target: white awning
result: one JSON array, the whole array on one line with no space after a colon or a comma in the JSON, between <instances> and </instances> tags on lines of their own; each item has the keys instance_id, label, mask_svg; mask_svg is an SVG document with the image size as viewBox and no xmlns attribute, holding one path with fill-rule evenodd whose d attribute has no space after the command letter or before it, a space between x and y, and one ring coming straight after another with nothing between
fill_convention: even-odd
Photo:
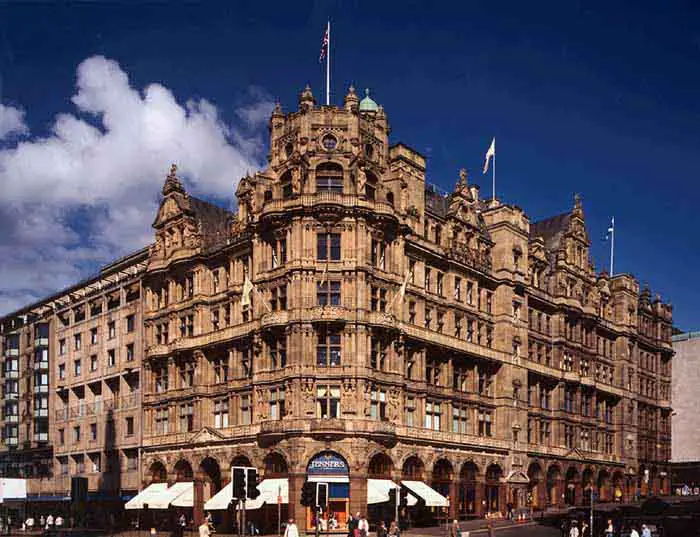
<instances>
[{"instance_id":1,"label":"white awning","mask_svg":"<svg viewBox=\"0 0 700 537\"><path fill-rule=\"evenodd\" d=\"M307 477L307 480L310 482L338 483L349 483L349 478L347 475L335 476L312 475Z\"/></svg>"},{"instance_id":2,"label":"white awning","mask_svg":"<svg viewBox=\"0 0 700 537\"><path fill-rule=\"evenodd\" d=\"M158 496L166 492L168 488L167 483L152 483L125 504L125 509L142 509L146 503L150 507L152 501L155 501Z\"/></svg>"},{"instance_id":3,"label":"white awning","mask_svg":"<svg viewBox=\"0 0 700 537\"><path fill-rule=\"evenodd\" d=\"M246 501L246 511L259 509L265 504L272 505L276 505L280 495L282 504L288 504L289 489L288 478L275 478L273 479L265 479L257 486L261 494L254 500L250 500ZM204 508L209 511L220 510L228 510L232 497L232 484L230 483L204 504Z\"/></svg>"},{"instance_id":4,"label":"white awning","mask_svg":"<svg viewBox=\"0 0 700 537\"><path fill-rule=\"evenodd\" d=\"M232 487L232 483L229 483L205 503L204 509L209 511L222 510L227 510L231 501L233 492Z\"/></svg>"},{"instance_id":5,"label":"white awning","mask_svg":"<svg viewBox=\"0 0 700 537\"><path fill-rule=\"evenodd\" d=\"M392 488L396 489L400 491L401 487L390 480L384 479L375 479L369 478L367 481L367 504L374 504L383 503L390 500L389 493ZM409 494L407 499L409 507L416 504L418 500L413 494Z\"/></svg>"},{"instance_id":6,"label":"white awning","mask_svg":"<svg viewBox=\"0 0 700 537\"><path fill-rule=\"evenodd\" d=\"M401 483L415 495L423 499L427 507L448 507L448 500L443 496L423 482L421 481L402 481Z\"/></svg>"},{"instance_id":7,"label":"white awning","mask_svg":"<svg viewBox=\"0 0 700 537\"><path fill-rule=\"evenodd\" d=\"M16 499L26 499L27 495L26 490L26 479L16 478L2 478L0 481L0 504L5 500Z\"/></svg>"},{"instance_id":8,"label":"white awning","mask_svg":"<svg viewBox=\"0 0 700 537\"><path fill-rule=\"evenodd\" d=\"M170 501L170 505L176 507L193 507L194 503L194 484L191 482L187 483L177 483L167 491L169 492L177 485L188 485L185 487L183 487L184 490L178 494L175 498Z\"/></svg>"},{"instance_id":9,"label":"white awning","mask_svg":"<svg viewBox=\"0 0 700 537\"><path fill-rule=\"evenodd\" d=\"M177 504L181 507L192 507L193 487L193 482L177 482L166 490L158 493L147 503L150 509L166 509L178 499L189 491L190 500L189 505L185 505Z\"/></svg>"}]
</instances>

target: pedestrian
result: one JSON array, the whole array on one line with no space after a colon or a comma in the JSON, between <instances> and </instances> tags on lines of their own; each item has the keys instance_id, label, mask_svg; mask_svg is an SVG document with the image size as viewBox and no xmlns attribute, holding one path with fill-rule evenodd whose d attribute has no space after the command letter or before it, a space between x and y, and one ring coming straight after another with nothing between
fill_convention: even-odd
<instances>
[{"instance_id":1,"label":"pedestrian","mask_svg":"<svg viewBox=\"0 0 700 537\"><path fill-rule=\"evenodd\" d=\"M514 507L512 503L510 502L508 502L506 506L507 510L507 518L510 520L514 519L513 518L513 511Z\"/></svg>"},{"instance_id":2,"label":"pedestrian","mask_svg":"<svg viewBox=\"0 0 700 537\"><path fill-rule=\"evenodd\" d=\"M581 531L581 537L591 537L590 534L589 530L588 525L585 521L582 522Z\"/></svg>"},{"instance_id":3,"label":"pedestrian","mask_svg":"<svg viewBox=\"0 0 700 537\"><path fill-rule=\"evenodd\" d=\"M642 527L642 533L641 537L651 537L651 531L649 527L645 524L643 524Z\"/></svg>"},{"instance_id":4,"label":"pedestrian","mask_svg":"<svg viewBox=\"0 0 700 537\"><path fill-rule=\"evenodd\" d=\"M199 535L199 537L210 537L211 535L211 529L210 529L208 521L205 519L198 529Z\"/></svg>"},{"instance_id":5,"label":"pedestrian","mask_svg":"<svg viewBox=\"0 0 700 537\"><path fill-rule=\"evenodd\" d=\"M358 523L359 537L367 537L369 532L369 525L368 521L364 515L358 518L360 518L360 519Z\"/></svg>"},{"instance_id":6,"label":"pedestrian","mask_svg":"<svg viewBox=\"0 0 700 537\"><path fill-rule=\"evenodd\" d=\"M354 537L354 530L356 526L357 521L356 521L351 513L350 512L347 522L347 537Z\"/></svg>"},{"instance_id":7,"label":"pedestrian","mask_svg":"<svg viewBox=\"0 0 700 537\"><path fill-rule=\"evenodd\" d=\"M635 525L631 526L630 537L640 537Z\"/></svg>"},{"instance_id":8,"label":"pedestrian","mask_svg":"<svg viewBox=\"0 0 700 537\"><path fill-rule=\"evenodd\" d=\"M180 537L184 537L184 535L187 523L187 519L184 513L181 513L181 514L178 520L179 531L180 533Z\"/></svg>"},{"instance_id":9,"label":"pedestrian","mask_svg":"<svg viewBox=\"0 0 700 537\"><path fill-rule=\"evenodd\" d=\"M45 527L45 523L46 523L44 515L41 515L39 521L39 527L42 529L46 528Z\"/></svg>"},{"instance_id":10,"label":"pedestrian","mask_svg":"<svg viewBox=\"0 0 700 537\"><path fill-rule=\"evenodd\" d=\"M298 529L295 523L293 518L290 518L284 532L284 537L299 537L299 534Z\"/></svg>"},{"instance_id":11,"label":"pedestrian","mask_svg":"<svg viewBox=\"0 0 700 537\"><path fill-rule=\"evenodd\" d=\"M568 520L564 518L561 523L560 528L561 537L568 537L569 529L569 524Z\"/></svg>"},{"instance_id":12,"label":"pedestrian","mask_svg":"<svg viewBox=\"0 0 700 537\"><path fill-rule=\"evenodd\" d=\"M54 518L52 514L49 514L46 520L46 529L48 530L52 530L54 525Z\"/></svg>"},{"instance_id":13,"label":"pedestrian","mask_svg":"<svg viewBox=\"0 0 700 537\"><path fill-rule=\"evenodd\" d=\"M59 514L56 518L55 520L55 524L57 529L61 529L64 523L64 521L63 517Z\"/></svg>"},{"instance_id":14,"label":"pedestrian","mask_svg":"<svg viewBox=\"0 0 700 537\"><path fill-rule=\"evenodd\" d=\"M390 537L400 537L400 529L396 521L395 520L391 522L388 533Z\"/></svg>"},{"instance_id":15,"label":"pedestrian","mask_svg":"<svg viewBox=\"0 0 700 537\"><path fill-rule=\"evenodd\" d=\"M25 523L27 530L31 532L33 529L35 522L35 521L32 515L30 515L25 522Z\"/></svg>"},{"instance_id":16,"label":"pedestrian","mask_svg":"<svg viewBox=\"0 0 700 537\"><path fill-rule=\"evenodd\" d=\"M605 530L605 537L614 537L614 531L612 519L608 519L607 524L607 526Z\"/></svg>"},{"instance_id":17,"label":"pedestrian","mask_svg":"<svg viewBox=\"0 0 700 537\"><path fill-rule=\"evenodd\" d=\"M569 532L569 537L579 537L580 535L578 525L576 520L573 520Z\"/></svg>"},{"instance_id":18,"label":"pedestrian","mask_svg":"<svg viewBox=\"0 0 700 537\"><path fill-rule=\"evenodd\" d=\"M382 519L379 524L376 531L376 537L387 537L388 535L388 530L386 526L384 521Z\"/></svg>"},{"instance_id":19,"label":"pedestrian","mask_svg":"<svg viewBox=\"0 0 700 537\"><path fill-rule=\"evenodd\" d=\"M359 537L359 532L360 534L359 528L360 516L360 512L358 511L355 516L354 523L355 521L353 532L353 537Z\"/></svg>"},{"instance_id":20,"label":"pedestrian","mask_svg":"<svg viewBox=\"0 0 700 537\"><path fill-rule=\"evenodd\" d=\"M449 537L461 537L462 533L457 519L454 519L452 525L450 526Z\"/></svg>"}]
</instances>

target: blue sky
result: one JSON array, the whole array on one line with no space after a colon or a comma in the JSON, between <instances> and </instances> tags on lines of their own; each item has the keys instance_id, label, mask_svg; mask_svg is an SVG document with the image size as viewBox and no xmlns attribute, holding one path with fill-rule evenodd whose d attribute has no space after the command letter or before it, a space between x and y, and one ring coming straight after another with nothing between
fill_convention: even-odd
<instances>
[{"instance_id":1,"label":"blue sky","mask_svg":"<svg viewBox=\"0 0 700 537\"><path fill-rule=\"evenodd\" d=\"M226 201L239 174L264 162L265 116L275 98L292 110L302 87L308 82L319 99L324 91L324 72L317 59L326 18L332 18L332 96L339 104L350 81L359 89L369 88L388 113L394 141L403 141L429 157L428 180L451 190L460 167L467 167L486 193L491 183L480 176L483 155L493 135L498 139L498 193L502 200L520 205L533 221L570 209L574 193L581 193L597 268L608 264L607 245L599 240L614 214L617 224L616 272L630 272L674 304L675 323L684 330L700 329L699 293L693 279L700 260L698 233L699 105L700 11L691 3L636 2L634 9L608 2L463 2L459 3L330 1L312 3L254 2L94 5L61 6L4 4L0 9L0 97L11 122L0 159L0 187L8 193L0 203L0 221L11 228L0 245L15 255L26 241L30 253L0 271L0 312L61 286L110 258L145 241L160 185L170 161L177 161L195 192ZM124 117L143 118L150 126L167 124L165 141L152 132L137 144L117 135ZM58 229L61 239L48 254L41 244L42 232ZM55 278L41 277L26 267L55 266ZM144 155L143 145L157 147L157 158ZM74 169L83 179L66 189ZM98 157L113 147L120 158ZM90 152L91 164L76 163ZM18 215L30 208L35 220ZM124 98L132 88L141 99ZM111 60L86 62L99 55ZM71 121L56 120L66 113ZM140 191L137 199L127 189Z\"/></svg>"}]
</instances>

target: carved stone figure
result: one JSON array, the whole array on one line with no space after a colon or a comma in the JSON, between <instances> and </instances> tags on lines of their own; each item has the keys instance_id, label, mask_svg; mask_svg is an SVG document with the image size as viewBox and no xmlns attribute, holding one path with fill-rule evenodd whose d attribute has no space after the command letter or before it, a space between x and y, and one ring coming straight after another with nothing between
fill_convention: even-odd
<instances>
[{"instance_id":1,"label":"carved stone figure","mask_svg":"<svg viewBox=\"0 0 700 537\"><path fill-rule=\"evenodd\" d=\"M404 182L401 183L400 198L400 212L405 213L408 209L408 185Z\"/></svg>"},{"instance_id":2,"label":"carved stone figure","mask_svg":"<svg viewBox=\"0 0 700 537\"><path fill-rule=\"evenodd\" d=\"M363 196L365 195L365 189L367 181L367 177L364 166L359 166L357 172L357 194Z\"/></svg>"},{"instance_id":3,"label":"carved stone figure","mask_svg":"<svg viewBox=\"0 0 700 537\"><path fill-rule=\"evenodd\" d=\"M294 194L300 194L302 189L301 168L297 166L297 167L292 168L291 173L292 177L291 182L292 190Z\"/></svg>"}]
</instances>

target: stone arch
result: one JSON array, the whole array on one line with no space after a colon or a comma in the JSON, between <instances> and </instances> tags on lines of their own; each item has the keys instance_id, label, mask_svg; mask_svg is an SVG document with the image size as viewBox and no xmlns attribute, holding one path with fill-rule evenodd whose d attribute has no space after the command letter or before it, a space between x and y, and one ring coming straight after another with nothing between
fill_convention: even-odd
<instances>
[{"instance_id":1,"label":"stone arch","mask_svg":"<svg viewBox=\"0 0 700 537\"><path fill-rule=\"evenodd\" d=\"M161 483L167 481L167 470L164 464L158 460L154 460L150 465L148 469L148 474L150 477L150 483Z\"/></svg>"},{"instance_id":2,"label":"stone arch","mask_svg":"<svg viewBox=\"0 0 700 537\"><path fill-rule=\"evenodd\" d=\"M445 458L439 458L433 465L431 475L432 488L439 492L441 494L446 497L450 496L450 488L454 478L454 468L451 462Z\"/></svg>"},{"instance_id":3,"label":"stone arch","mask_svg":"<svg viewBox=\"0 0 700 537\"><path fill-rule=\"evenodd\" d=\"M210 456L203 458L198 467L198 473L201 483L202 481L203 501L207 501L222 488L222 474L220 466L217 460Z\"/></svg>"},{"instance_id":4,"label":"stone arch","mask_svg":"<svg viewBox=\"0 0 700 537\"><path fill-rule=\"evenodd\" d=\"M567 468L565 479L565 503L568 505L576 505L578 500L577 495L577 491L580 486L580 474L576 465L572 465Z\"/></svg>"},{"instance_id":5,"label":"stone arch","mask_svg":"<svg viewBox=\"0 0 700 537\"><path fill-rule=\"evenodd\" d=\"M485 484L484 497L486 501L487 512L501 512L501 492L502 486L503 470L498 463L493 462L485 469Z\"/></svg>"},{"instance_id":6,"label":"stone arch","mask_svg":"<svg viewBox=\"0 0 700 537\"><path fill-rule=\"evenodd\" d=\"M590 502L590 495L592 491L596 489L596 481L594 475L594 470L590 466L586 466L583 470L581 477L581 482L583 497L583 503L588 506Z\"/></svg>"},{"instance_id":7,"label":"stone arch","mask_svg":"<svg viewBox=\"0 0 700 537\"><path fill-rule=\"evenodd\" d=\"M249 457L245 455L241 454L236 454L231 462L231 466L246 466L251 467L253 466Z\"/></svg>"},{"instance_id":8,"label":"stone arch","mask_svg":"<svg viewBox=\"0 0 700 537\"><path fill-rule=\"evenodd\" d=\"M611 495L610 486L611 482L610 473L607 469L603 468L598 472L597 484L599 495L599 501L603 501L607 502L611 500Z\"/></svg>"},{"instance_id":9,"label":"stone arch","mask_svg":"<svg viewBox=\"0 0 700 537\"><path fill-rule=\"evenodd\" d=\"M173 468L174 481L178 482L183 481L192 481L194 478L194 472L191 463L186 459L181 459L176 462Z\"/></svg>"},{"instance_id":10,"label":"stone arch","mask_svg":"<svg viewBox=\"0 0 700 537\"><path fill-rule=\"evenodd\" d=\"M369 460L367 473L369 478L384 479L392 479L393 463L392 459L384 452L376 452Z\"/></svg>"},{"instance_id":11,"label":"stone arch","mask_svg":"<svg viewBox=\"0 0 700 537\"><path fill-rule=\"evenodd\" d=\"M425 476L425 465L418 455L413 454L405 459L402 465L402 478L406 480L414 480L423 481Z\"/></svg>"},{"instance_id":12,"label":"stone arch","mask_svg":"<svg viewBox=\"0 0 700 537\"><path fill-rule=\"evenodd\" d=\"M548 505L558 505L562 493L561 488L561 482L562 478L561 469L558 464L553 464L548 467L546 478L546 501Z\"/></svg>"},{"instance_id":13,"label":"stone arch","mask_svg":"<svg viewBox=\"0 0 700 537\"><path fill-rule=\"evenodd\" d=\"M527 472L528 479L529 479L527 504L535 508L543 507L546 501L544 495L543 472L542 467L538 461L532 461L528 467Z\"/></svg>"},{"instance_id":14,"label":"stone arch","mask_svg":"<svg viewBox=\"0 0 700 537\"><path fill-rule=\"evenodd\" d=\"M289 474L289 466L285 457L279 451L271 451L263 458L263 474L264 478L285 477Z\"/></svg>"},{"instance_id":15,"label":"stone arch","mask_svg":"<svg viewBox=\"0 0 700 537\"><path fill-rule=\"evenodd\" d=\"M625 474L619 470L614 472L612 480L612 485L613 489L612 493L616 502L621 502L626 495L625 488Z\"/></svg>"},{"instance_id":16,"label":"stone arch","mask_svg":"<svg viewBox=\"0 0 700 537\"><path fill-rule=\"evenodd\" d=\"M478 482L480 474L479 467L472 459L464 462L460 468L459 481L458 508L458 513L465 516L474 515L480 512L481 497Z\"/></svg>"}]
</instances>

